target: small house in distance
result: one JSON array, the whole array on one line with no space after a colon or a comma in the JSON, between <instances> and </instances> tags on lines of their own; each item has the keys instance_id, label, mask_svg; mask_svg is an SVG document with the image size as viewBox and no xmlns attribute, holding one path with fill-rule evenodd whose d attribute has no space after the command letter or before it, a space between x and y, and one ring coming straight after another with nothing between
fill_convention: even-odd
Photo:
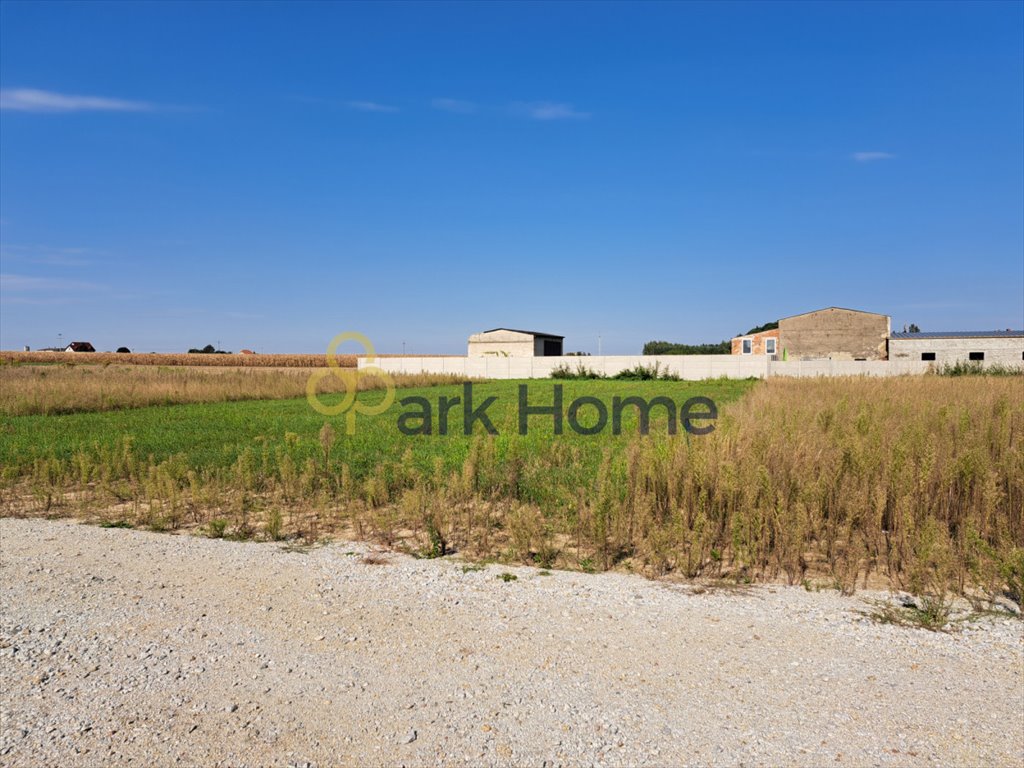
<instances>
[{"instance_id":1,"label":"small house in distance","mask_svg":"<svg viewBox=\"0 0 1024 768\"><path fill-rule=\"evenodd\" d=\"M1018 366L1024 363L1024 330L1008 330L1003 331L905 332L892 334L889 341L889 360L925 361L934 362L939 365L973 362L988 365L994 364Z\"/></svg>"},{"instance_id":2,"label":"small house in distance","mask_svg":"<svg viewBox=\"0 0 1024 768\"><path fill-rule=\"evenodd\" d=\"M95 349L90 342L77 341L73 341L65 348L64 352L95 352Z\"/></svg>"},{"instance_id":3,"label":"small house in distance","mask_svg":"<svg viewBox=\"0 0 1024 768\"><path fill-rule=\"evenodd\" d=\"M780 330L777 328L736 337L731 340L731 355L775 355L780 354L779 347Z\"/></svg>"},{"instance_id":4,"label":"small house in distance","mask_svg":"<svg viewBox=\"0 0 1024 768\"><path fill-rule=\"evenodd\" d=\"M503 357L528 357L561 356L563 352L563 336L537 332L505 328L497 328L471 335L468 341L468 357L496 356Z\"/></svg>"}]
</instances>

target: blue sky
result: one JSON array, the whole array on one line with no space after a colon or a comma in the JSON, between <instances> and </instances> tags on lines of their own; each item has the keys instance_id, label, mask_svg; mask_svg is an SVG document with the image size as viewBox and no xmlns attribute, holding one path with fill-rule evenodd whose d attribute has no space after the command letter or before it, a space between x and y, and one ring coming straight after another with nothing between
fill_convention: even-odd
<instances>
[{"instance_id":1,"label":"blue sky","mask_svg":"<svg viewBox=\"0 0 1024 768\"><path fill-rule=\"evenodd\" d=\"M565 334L567 348L610 353L637 353L645 340L717 341L781 316L832 305L879 311L930 330L1024 327L1024 3L570 4L186 4L4 3L0 11L0 348L47 347L61 338L91 340L99 348L174 352L205 343L270 352L318 352L340 330L362 330L385 352L461 353L469 333L501 325Z\"/></svg>"}]
</instances>

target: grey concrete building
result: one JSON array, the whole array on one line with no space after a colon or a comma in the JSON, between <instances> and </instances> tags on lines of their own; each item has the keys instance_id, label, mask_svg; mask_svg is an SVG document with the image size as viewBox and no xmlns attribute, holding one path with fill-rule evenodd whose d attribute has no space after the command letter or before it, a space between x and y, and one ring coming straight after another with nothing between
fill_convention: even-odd
<instances>
[{"instance_id":1,"label":"grey concrete building","mask_svg":"<svg viewBox=\"0 0 1024 768\"><path fill-rule=\"evenodd\" d=\"M831 307L780 319L779 324L779 345L782 359L795 360L885 360L887 356L887 343L890 333L890 317L886 315L836 307Z\"/></svg>"},{"instance_id":2,"label":"grey concrete building","mask_svg":"<svg viewBox=\"0 0 1024 768\"><path fill-rule=\"evenodd\" d=\"M895 361L920 361L933 362L938 365L954 364L960 362L976 362L988 365L994 364L1020 366L1024 363L1024 330L1004 330L1006 331L892 333L889 342L889 359Z\"/></svg>"},{"instance_id":3,"label":"grey concrete building","mask_svg":"<svg viewBox=\"0 0 1024 768\"><path fill-rule=\"evenodd\" d=\"M495 356L493 357L531 357L562 356L564 336L506 328L496 328L472 335L468 339L468 357Z\"/></svg>"}]
</instances>

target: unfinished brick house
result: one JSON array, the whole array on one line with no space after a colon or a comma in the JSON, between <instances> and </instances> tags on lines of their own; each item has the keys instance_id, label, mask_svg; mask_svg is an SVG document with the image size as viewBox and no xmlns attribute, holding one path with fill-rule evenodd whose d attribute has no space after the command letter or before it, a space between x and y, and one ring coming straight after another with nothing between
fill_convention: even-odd
<instances>
[{"instance_id":1,"label":"unfinished brick house","mask_svg":"<svg viewBox=\"0 0 1024 768\"><path fill-rule=\"evenodd\" d=\"M775 355L778 359L799 360L833 359L838 360L887 360L887 342L890 335L890 317L886 315L836 307L822 309L780 319L778 329L734 338L732 342L732 354Z\"/></svg>"},{"instance_id":2,"label":"unfinished brick house","mask_svg":"<svg viewBox=\"0 0 1024 768\"><path fill-rule=\"evenodd\" d=\"M776 355L780 354L779 340L781 331L777 328L756 333L736 337L731 340L731 355Z\"/></svg>"}]
</instances>

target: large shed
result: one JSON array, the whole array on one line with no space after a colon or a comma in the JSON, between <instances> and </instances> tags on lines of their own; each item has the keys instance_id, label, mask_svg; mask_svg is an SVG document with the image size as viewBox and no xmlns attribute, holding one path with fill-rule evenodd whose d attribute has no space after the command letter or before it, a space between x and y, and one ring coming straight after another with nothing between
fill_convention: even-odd
<instances>
[{"instance_id":1,"label":"large shed","mask_svg":"<svg viewBox=\"0 0 1024 768\"><path fill-rule=\"evenodd\" d=\"M938 365L955 364L961 362L974 362L987 365L1021 366L1024 361L1024 330L1007 330L1003 331L905 332L892 334L889 341L889 359L894 360L921 361L934 362Z\"/></svg>"},{"instance_id":2,"label":"large shed","mask_svg":"<svg viewBox=\"0 0 1024 768\"><path fill-rule=\"evenodd\" d=\"M890 333L890 317L886 315L837 307L836 306L783 318L779 322L779 344L782 349L782 355L791 360L831 359L838 360L887 360L887 343Z\"/></svg>"},{"instance_id":3,"label":"large shed","mask_svg":"<svg viewBox=\"0 0 1024 768\"><path fill-rule=\"evenodd\" d=\"M490 330L471 335L468 341L468 357L496 356L501 357L527 357L562 356L564 336L506 328L495 328Z\"/></svg>"}]
</instances>

